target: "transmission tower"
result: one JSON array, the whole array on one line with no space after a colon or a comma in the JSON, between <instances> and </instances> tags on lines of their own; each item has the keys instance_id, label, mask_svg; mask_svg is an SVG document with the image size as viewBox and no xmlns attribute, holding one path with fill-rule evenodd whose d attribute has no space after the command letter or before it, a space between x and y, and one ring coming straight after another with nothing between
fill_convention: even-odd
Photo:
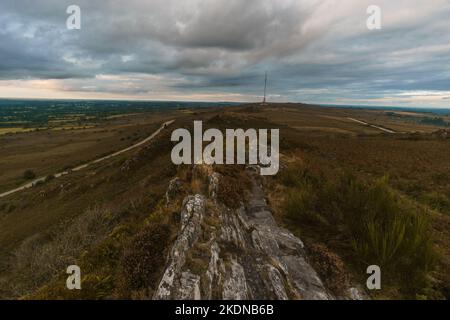
<instances>
[{"instance_id":1,"label":"transmission tower","mask_svg":"<svg viewBox=\"0 0 450 320\"><path fill-rule=\"evenodd\" d=\"M266 104L266 98L267 82L267 71L265 74L265 79L264 92L264 96L262 104Z\"/></svg>"}]
</instances>

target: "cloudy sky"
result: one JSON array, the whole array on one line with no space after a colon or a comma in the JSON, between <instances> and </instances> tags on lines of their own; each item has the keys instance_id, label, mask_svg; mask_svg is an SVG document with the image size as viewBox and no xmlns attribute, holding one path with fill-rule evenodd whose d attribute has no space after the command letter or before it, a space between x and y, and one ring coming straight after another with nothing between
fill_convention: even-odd
<instances>
[{"instance_id":1,"label":"cloudy sky","mask_svg":"<svg viewBox=\"0 0 450 320\"><path fill-rule=\"evenodd\" d=\"M265 70L269 75L269 99L273 101L299 101L330 104L419 106L450 107L450 0L161 0L0 0L0 97L40 98L133 99L226 101L257 101L261 98ZM373 3L382 9L382 30L369 30L366 25L367 7ZM66 29L67 7L73 3L81 8L81 30Z\"/></svg>"}]
</instances>

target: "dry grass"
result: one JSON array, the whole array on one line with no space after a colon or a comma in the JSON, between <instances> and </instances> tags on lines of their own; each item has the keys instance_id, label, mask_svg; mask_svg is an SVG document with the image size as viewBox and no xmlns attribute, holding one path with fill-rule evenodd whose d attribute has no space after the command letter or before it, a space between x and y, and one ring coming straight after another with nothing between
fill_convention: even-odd
<instances>
[{"instance_id":1,"label":"dry grass","mask_svg":"<svg viewBox=\"0 0 450 320\"><path fill-rule=\"evenodd\" d=\"M2 154L0 161L0 191L6 191L23 184L22 174L25 169L32 169L38 176L43 176L61 171L66 167L73 167L129 146L136 140L143 139L156 130L169 115L142 115L140 120L130 124L124 119L104 122L97 127L83 130L60 130L56 131L42 130L11 135L0 135L0 147Z\"/></svg>"},{"instance_id":2,"label":"dry grass","mask_svg":"<svg viewBox=\"0 0 450 320\"><path fill-rule=\"evenodd\" d=\"M342 245L346 243L347 256L351 258L350 264L362 267L374 264L379 265L383 271L385 284L399 286L403 294L414 296L427 287L427 276L435 265L435 253L433 249L428 214L400 196L389 187L385 179L369 184L363 182L348 173L339 175L337 178L325 176L315 176L304 168L295 170L291 168L280 176L281 181L290 189L284 203L284 217L289 225L295 224L302 231L309 229L310 235L320 242L329 240L327 236L339 237Z\"/></svg>"},{"instance_id":3,"label":"dry grass","mask_svg":"<svg viewBox=\"0 0 450 320\"><path fill-rule=\"evenodd\" d=\"M345 110L282 105L258 108L205 109L194 113L160 114L145 118L111 119L100 128L77 131L45 131L2 136L0 142L2 151L0 189L23 183L22 172L29 168L41 176L89 159L118 147L125 146L160 124L162 119L177 118L176 126L189 128L194 120L204 120L205 129L209 126L220 128L280 128L282 159L296 159L292 164L299 163L300 170L286 174L283 170L267 191L278 193L271 197L271 206L277 209L276 216L301 237L311 249L315 243L324 243L327 247L313 250L330 287L337 287L346 280L338 256L356 279L365 278L364 264L373 259L379 260L392 270L392 292L382 292L386 298L429 298L448 297L450 257L450 219L448 215L450 155L450 141L421 135L419 138L384 135L375 129L362 126L345 120L349 116L400 130L411 128L432 129L364 110ZM205 191L209 171L194 171L186 166L175 168L170 161L170 129L150 147L64 178L48 181L44 185L0 201L0 275L7 284L15 284L16 293L26 292L37 285L42 273L21 278L20 268L11 269L6 263L8 253L18 251L17 246L29 237L28 250L39 253L42 248L56 239L55 235L41 230L53 230L65 220L75 221L78 215L98 203L115 208L131 207L124 213L125 219L103 236L102 228L92 231L92 243L77 258L84 272L82 293L68 293L64 288L65 280L57 275L50 283L33 294L35 298L91 299L112 298L148 298L151 292L131 289L144 286L145 280L139 284L139 273L135 274L137 281L125 280L122 263L126 252L130 252L130 264L146 273L142 260L157 261L163 247L151 254L145 250L154 240L148 232L152 225L170 229L170 237L175 233L178 198L164 214L155 209L164 195L169 180L176 174L184 181L185 192ZM428 268L424 254L428 251L426 222L403 211L417 212L416 200L435 210L430 215L434 246L443 257L434 272L427 274L438 284L420 289L408 287L408 283L415 283L397 274L406 269L405 276L419 269L419 277ZM250 185L240 166L218 166L214 169L226 177L220 188L219 197L231 207L238 206ZM351 171L359 182L341 181L335 173ZM375 181L386 174L390 177L388 187L377 187ZM121 171L122 164L132 157L133 161L129 171ZM147 273L151 279L163 267L152 265L154 274ZM0 286L0 297L13 296L4 292L6 285ZM364 207L363 219L354 219ZM57 252L65 252L66 248L54 245ZM300 189L302 193L286 192L287 189ZM21 268L28 268L26 259L22 259ZM384 215L384 211L397 218L392 220ZM377 202L385 202L388 206L376 206ZM353 244L356 237L364 245ZM281 210L283 203L291 209ZM149 280L150 287L156 285L155 281ZM51 273L47 267L44 277ZM42 235L31 239L36 232ZM194 256L193 265L199 260ZM333 267L340 271L334 274ZM418 262L409 269L412 262Z\"/></svg>"},{"instance_id":4,"label":"dry grass","mask_svg":"<svg viewBox=\"0 0 450 320\"><path fill-rule=\"evenodd\" d=\"M45 284L60 274L70 265L77 264L78 258L83 251L91 247L105 236L119 220L116 213L107 208L95 207L90 209L75 219L58 228L50 233L45 233L39 234L25 240L18 248L15 252L10 267L13 271L13 276L14 282L9 282L12 295L17 297L25 295L41 286Z\"/></svg>"}]
</instances>

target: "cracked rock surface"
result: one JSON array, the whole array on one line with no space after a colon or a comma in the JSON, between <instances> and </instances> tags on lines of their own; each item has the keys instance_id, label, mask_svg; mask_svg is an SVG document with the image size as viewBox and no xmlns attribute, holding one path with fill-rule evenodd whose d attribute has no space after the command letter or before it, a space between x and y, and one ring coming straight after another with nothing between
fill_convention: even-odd
<instances>
[{"instance_id":1,"label":"cracked rock surface","mask_svg":"<svg viewBox=\"0 0 450 320\"><path fill-rule=\"evenodd\" d=\"M273 217L257 175L252 172L252 187L247 204L237 209L229 209L216 198L218 185L220 184L220 174L214 173L209 179L208 195L189 195L184 199L181 211L181 228L168 256L166 268L153 297L155 299L227 299L231 300L250 299L335 299L323 283L308 261L302 241L287 230L278 226Z\"/></svg>"}]
</instances>

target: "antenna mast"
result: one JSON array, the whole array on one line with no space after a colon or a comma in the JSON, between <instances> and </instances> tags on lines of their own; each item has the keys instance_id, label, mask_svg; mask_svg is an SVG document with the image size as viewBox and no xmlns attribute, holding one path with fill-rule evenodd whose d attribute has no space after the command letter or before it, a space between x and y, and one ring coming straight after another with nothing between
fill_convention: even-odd
<instances>
[{"instance_id":1,"label":"antenna mast","mask_svg":"<svg viewBox=\"0 0 450 320\"><path fill-rule=\"evenodd\" d=\"M264 93L263 104L266 104L266 97L267 81L267 72L265 72L265 78Z\"/></svg>"}]
</instances>

